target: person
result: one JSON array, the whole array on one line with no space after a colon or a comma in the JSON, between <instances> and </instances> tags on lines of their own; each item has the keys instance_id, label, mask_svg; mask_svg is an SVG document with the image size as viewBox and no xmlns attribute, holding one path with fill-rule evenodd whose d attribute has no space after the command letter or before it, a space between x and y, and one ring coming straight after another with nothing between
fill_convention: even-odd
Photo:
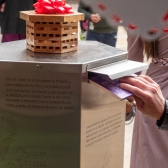
<instances>
[{"instance_id":1,"label":"person","mask_svg":"<svg viewBox=\"0 0 168 168\"><path fill-rule=\"evenodd\" d=\"M124 77L120 79L120 87L132 93L133 93L137 108L144 114L148 116L157 120L156 124L158 129L168 130L168 100L165 100L161 91L160 86L149 77L144 75L139 75L141 76L133 77Z\"/></svg>"},{"instance_id":2,"label":"person","mask_svg":"<svg viewBox=\"0 0 168 168\"><path fill-rule=\"evenodd\" d=\"M2 15L4 11L4 8L5 4L3 3L0 7L0 25L1 27L2 19Z\"/></svg>"},{"instance_id":3,"label":"person","mask_svg":"<svg viewBox=\"0 0 168 168\"><path fill-rule=\"evenodd\" d=\"M18 40L25 39L26 37L26 25L25 21L19 18L20 13L19 12L21 11L32 10L34 9L33 4L34 2L35 4L36 0L0 0L0 4L1 6L4 2L5 4L5 6L4 11L2 17L1 30L2 38L2 42L5 42Z\"/></svg>"},{"instance_id":4,"label":"person","mask_svg":"<svg viewBox=\"0 0 168 168\"><path fill-rule=\"evenodd\" d=\"M168 152L168 141L165 140L168 139L168 132L157 128L155 125L156 124L156 120L144 114L137 109L134 124L132 142L131 157L130 168L159 168L157 167L167 168L168 162L167 156ZM168 100L168 51L167 47L168 39L168 34L163 33L160 38L155 41L151 42L147 42L143 40L138 36L132 36L128 35L128 59L141 62L143 61L143 57L144 49L147 56L151 58L151 62L147 71L146 75L155 81L160 87L164 97L164 99ZM139 109L143 111L142 101L141 104L138 104ZM147 96L146 103L151 103L149 96ZM161 108L160 110L163 111L163 105L161 106L155 107L156 109ZM158 120L161 114L156 117ZM151 88L155 90L153 84ZM161 102L163 103L163 98L161 98ZM152 100L155 102L156 104L156 100ZM144 106L145 108L150 106Z\"/></svg>"},{"instance_id":5,"label":"person","mask_svg":"<svg viewBox=\"0 0 168 168\"><path fill-rule=\"evenodd\" d=\"M86 35L86 40L88 40L97 41L114 47L116 46L117 36L117 28L109 26L107 22L98 14L94 13L91 8L85 5L80 1L79 4L78 8L78 12L83 13L84 13L85 16L85 20L88 20L88 29Z\"/></svg>"}]
</instances>

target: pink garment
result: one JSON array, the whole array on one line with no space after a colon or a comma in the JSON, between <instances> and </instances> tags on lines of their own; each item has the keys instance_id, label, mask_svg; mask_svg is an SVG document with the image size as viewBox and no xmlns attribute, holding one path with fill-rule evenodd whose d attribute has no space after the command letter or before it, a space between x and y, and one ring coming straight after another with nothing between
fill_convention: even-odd
<instances>
[{"instance_id":1,"label":"pink garment","mask_svg":"<svg viewBox=\"0 0 168 168\"><path fill-rule=\"evenodd\" d=\"M137 110L134 126L132 144L131 157L131 161L130 168L168 168L168 131L166 131L160 130L156 128L156 120L149 117L145 115ZM155 64L151 62L148 70L147 71L147 75L149 76L160 85L162 91L165 98L168 99L168 65L165 65ZM128 50L129 54L128 59L137 61L142 62L143 60L143 45L139 37L128 37ZM164 34L159 40L159 57L162 58L168 58L168 34Z\"/></svg>"},{"instance_id":2,"label":"pink garment","mask_svg":"<svg viewBox=\"0 0 168 168\"><path fill-rule=\"evenodd\" d=\"M3 34L2 39L2 43L7 42L19 40L25 39L26 37L26 35L22 34Z\"/></svg>"}]
</instances>

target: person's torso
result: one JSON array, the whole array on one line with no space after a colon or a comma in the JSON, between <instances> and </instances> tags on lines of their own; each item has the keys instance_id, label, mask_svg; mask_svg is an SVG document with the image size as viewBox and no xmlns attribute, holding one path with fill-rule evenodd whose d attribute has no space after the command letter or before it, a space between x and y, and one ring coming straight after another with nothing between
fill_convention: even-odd
<instances>
[{"instance_id":1,"label":"person's torso","mask_svg":"<svg viewBox=\"0 0 168 168\"><path fill-rule=\"evenodd\" d=\"M131 164L130 168L143 168L141 167L150 168L159 168L157 167L167 168L168 162L167 155L168 157L168 131L165 131L157 129L156 124L156 120L147 116L142 113L141 112L137 111L135 119L133 135L132 146L131 160ZM166 64L156 63L152 61L150 64L146 74L147 75L153 79L154 81L158 83L162 91L163 95L165 99L168 99L168 64ZM158 59L162 60L163 58L167 59L168 57L168 34L164 33L158 40Z\"/></svg>"},{"instance_id":2,"label":"person's torso","mask_svg":"<svg viewBox=\"0 0 168 168\"><path fill-rule=\"evenodd\" d=\"M94 23L90 21L89 24L89 30L96 31L94 32L101 33L110 33L117 32L117 28L109 26L109 25L106 21L105 19L101 18L101 19L98 23Z\"/></svg>"},{"instance_id":3,"label":"person's torso","mask_svg":"<svg viewBox=\"0 0 168 168\"><path fill-rule=\"evenodd\" d=\"M26 24L24 20L20 19L20 11L34 10L33 4L33 0L6 0L5 3L5 7L4 12L2 18L2 34L9 34L13 33L17 34L25 34L26 28L25 26Z\"/></svg>"}]
</instances>

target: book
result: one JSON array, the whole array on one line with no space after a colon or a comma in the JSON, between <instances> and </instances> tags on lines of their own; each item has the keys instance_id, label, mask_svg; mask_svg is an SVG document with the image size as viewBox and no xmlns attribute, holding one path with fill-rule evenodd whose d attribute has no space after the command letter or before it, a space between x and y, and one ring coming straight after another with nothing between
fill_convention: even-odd
<instances>
[{"instance_id":1,"label":"book","mask_svg":"<svg viewBox=\"0 0 168 168\"><path fill-rule=\"evenodd\" d=\"M123 89L119 86L120 82L120 80L118 79L113 80L108 77L107 75L97 74L92 73L92 75L89 75L89 82L94 84L102 89L103 89L111 94L120 100L126 99L127 98L133 95L129 92Z\"/></svg>"}]
</instances>

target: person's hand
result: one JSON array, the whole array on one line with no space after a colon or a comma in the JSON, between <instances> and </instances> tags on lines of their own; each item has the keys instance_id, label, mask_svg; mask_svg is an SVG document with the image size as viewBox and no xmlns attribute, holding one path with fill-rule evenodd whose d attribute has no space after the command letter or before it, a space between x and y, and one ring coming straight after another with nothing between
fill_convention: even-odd
<instances>
[{"instance_id":1,"label":"person's hand","mask_svg":"<svg viewBox=\"0 0 168 168\"><path fill-rule=\"evenodd\" d=\"M132 93L136 102L137 107L140 111L149 116L158 120L160 119L162 115L164 110L165 100L163 96L160 88L158 84L155 82L149 77L144 75L139 75L141 76L133 77L124 77L120 79L121 85L120 83L120 87Z\"/></svg>"},{"instance_id":2,"label":"person's hand","mask_svg":"<svg viewBox=\"0 0 168 168\"><path fill-rule=\"evenodd\" d=\"M133 105L135 105L135 104L131 102L134 102L134 97L132 96L128 98L127 97L126 104L126 115L130 115L128 114L132 112Z\"/></svg>"},{"instance_id":3,"label":"person's hand","mask_svg":"<svg viewBox=\"0 0 168 168\"><path fill-rule=\"evenodd\" d=\"M5 4L6 3L3 3L0 8L0 12L4 12Z\"/></svg>"},{"instance_id":4,"label":"person's hand","mask_svg":"<svg viewBox=\"0 0 168 168\"><path fill-rule=\"evenodd\" d=\"M92 22L97 23L101 20L100 16L96 14L91 14L90 18Z\"/></svg>"}]
</instances>

